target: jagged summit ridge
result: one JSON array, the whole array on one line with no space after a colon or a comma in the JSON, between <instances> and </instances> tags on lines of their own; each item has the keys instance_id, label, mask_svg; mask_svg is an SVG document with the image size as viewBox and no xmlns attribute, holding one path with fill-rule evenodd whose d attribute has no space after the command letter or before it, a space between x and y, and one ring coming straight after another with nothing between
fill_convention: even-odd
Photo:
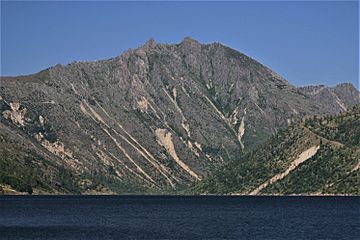
<instances>
[{"instance_id":1,"label":"jagged summit ridge","mask_svg":"<svg viewBox=\"0 0 360 240\"><path fill-rule=\"evenodd\" d=\"M186 37L182 40L180 44L183 45L196 46L203 45L200 42L188 36L189 37Z\"/></svg>"},{"instance_id":2,"label":"jagged summit ridge","mask_svg":"<svg viewBox=\"0 0 360 240\"><path fill-rule=\"evenodd\" d=\"M144 45L144 47L150 48L154 48L157 44L157 43L154 38L150 38L149 41L148 39Z\"/></svg>"}]
</instances>

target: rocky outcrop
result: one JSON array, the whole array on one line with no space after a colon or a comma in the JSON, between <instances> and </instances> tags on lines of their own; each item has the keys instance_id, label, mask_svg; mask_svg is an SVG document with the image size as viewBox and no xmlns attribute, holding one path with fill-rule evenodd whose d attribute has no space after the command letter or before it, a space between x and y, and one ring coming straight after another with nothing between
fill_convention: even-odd
<instances>
[{"instance_id":1,"label":"rocky outcrop","mask_svg":"<svg viewBox=\"0 0 360 240\"><path fill-rule=\"evenodd\" d=\"M325 108L327 112L332 113L336 113L346 111L348 107L352 106L355 104L360 103L360 94L358 90L351 84L347 83L343 83L332 87L328 87L323 85L317 86L311 86L303 87L299 88L299 90L314 101L319 103Z\"/></svg>"}]
</instances>

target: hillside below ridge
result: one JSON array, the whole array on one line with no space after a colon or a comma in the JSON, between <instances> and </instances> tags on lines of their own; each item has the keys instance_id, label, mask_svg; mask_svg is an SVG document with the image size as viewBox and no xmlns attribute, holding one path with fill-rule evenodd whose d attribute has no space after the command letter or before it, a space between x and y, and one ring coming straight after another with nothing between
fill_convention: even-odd
<instances>
[{"instance_id":1,"label":"hillside below ridge","mask_svg":"<svg viewBox=\"0 0 360 240\"><path fill-rule=\"evenodd\" d=\"M360 103L345 112L334 116L333 115L308 117L299 122L292 125L280 132L254 151L243 156L242 160L229 163L211 174L201 182L194 185L191 193L213 194L256 195L359 195L360 171Z\"/></svg>"}]
</instances>

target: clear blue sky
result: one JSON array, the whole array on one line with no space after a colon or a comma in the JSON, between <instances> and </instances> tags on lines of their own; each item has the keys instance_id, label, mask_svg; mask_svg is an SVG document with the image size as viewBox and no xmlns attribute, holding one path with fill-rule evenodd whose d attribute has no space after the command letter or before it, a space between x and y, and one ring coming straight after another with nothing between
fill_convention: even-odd
<instances>
[{"instance_id":1,"label":"clear blue sky","mask_svg":"<svg viewBox=\"0 0 360 240\"><path fill-rule=\"evenodd\" d=\"M358 2L197 2L98 2L1 2L1 76L34 73L58 63L65 64L75 61L106 59L117 55L129 48L136 48L151 37L162 43L178 43L186 36L190 36L204 43L221 42L252 57L271 68L297 86L316 84L334 85L341 82L352 82L358 89L359 43Z\"/></svg>"}]
</instances>

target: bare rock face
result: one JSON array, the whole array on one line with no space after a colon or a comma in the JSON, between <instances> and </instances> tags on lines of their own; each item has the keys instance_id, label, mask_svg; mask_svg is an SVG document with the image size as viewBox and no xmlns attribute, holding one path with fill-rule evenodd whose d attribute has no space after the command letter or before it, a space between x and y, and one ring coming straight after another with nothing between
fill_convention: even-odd
<instances>
[{"instance_id":1,"label":"bare rock face","mask_svg":"<svg viewBox=\"0 0 360 240\"><path fill-rule=\"evenodd\" d=\"M217 43L203 45L190 38L185 38L180 44L160 44L151 39L144 45L134 50L130 49L119 56L108 60L93 62L77 62L66 65L57 65L33 75L16 77L1 77L0 107L1 117L0 128L11 128L24 134L42 151L46 151L53 156L52 160L65 167L76 176L78 182L94 182L118 192L124 192L127 186L140 186L156 190L175 189L179 186L201 180L209 171L230 160L237 158L294 120L310 115L338 112L358 102L358 91L346 85L332 89L334 106L329 107L316 90L295 87L266 67L241 53ZM88 191L87 185L79 184L82 192Z\"/></svg>"},{"instance_id":2,"label":"bare rock face","mask_svg":"<svg viewBox=\"0 0 360 240\"><path fill-rule=\"evenodd\" d=\"M323 85L317 86L312 86L302 87L298 89L310 98L315 102L319 103L325 108L327 112L332 113L337 113L341 111L346 111L348 107L352 106L357 103L360 103L360 93L352 84L348 83L343 83L333 87L328 87Z\"/></svg>"}]
</instances>

